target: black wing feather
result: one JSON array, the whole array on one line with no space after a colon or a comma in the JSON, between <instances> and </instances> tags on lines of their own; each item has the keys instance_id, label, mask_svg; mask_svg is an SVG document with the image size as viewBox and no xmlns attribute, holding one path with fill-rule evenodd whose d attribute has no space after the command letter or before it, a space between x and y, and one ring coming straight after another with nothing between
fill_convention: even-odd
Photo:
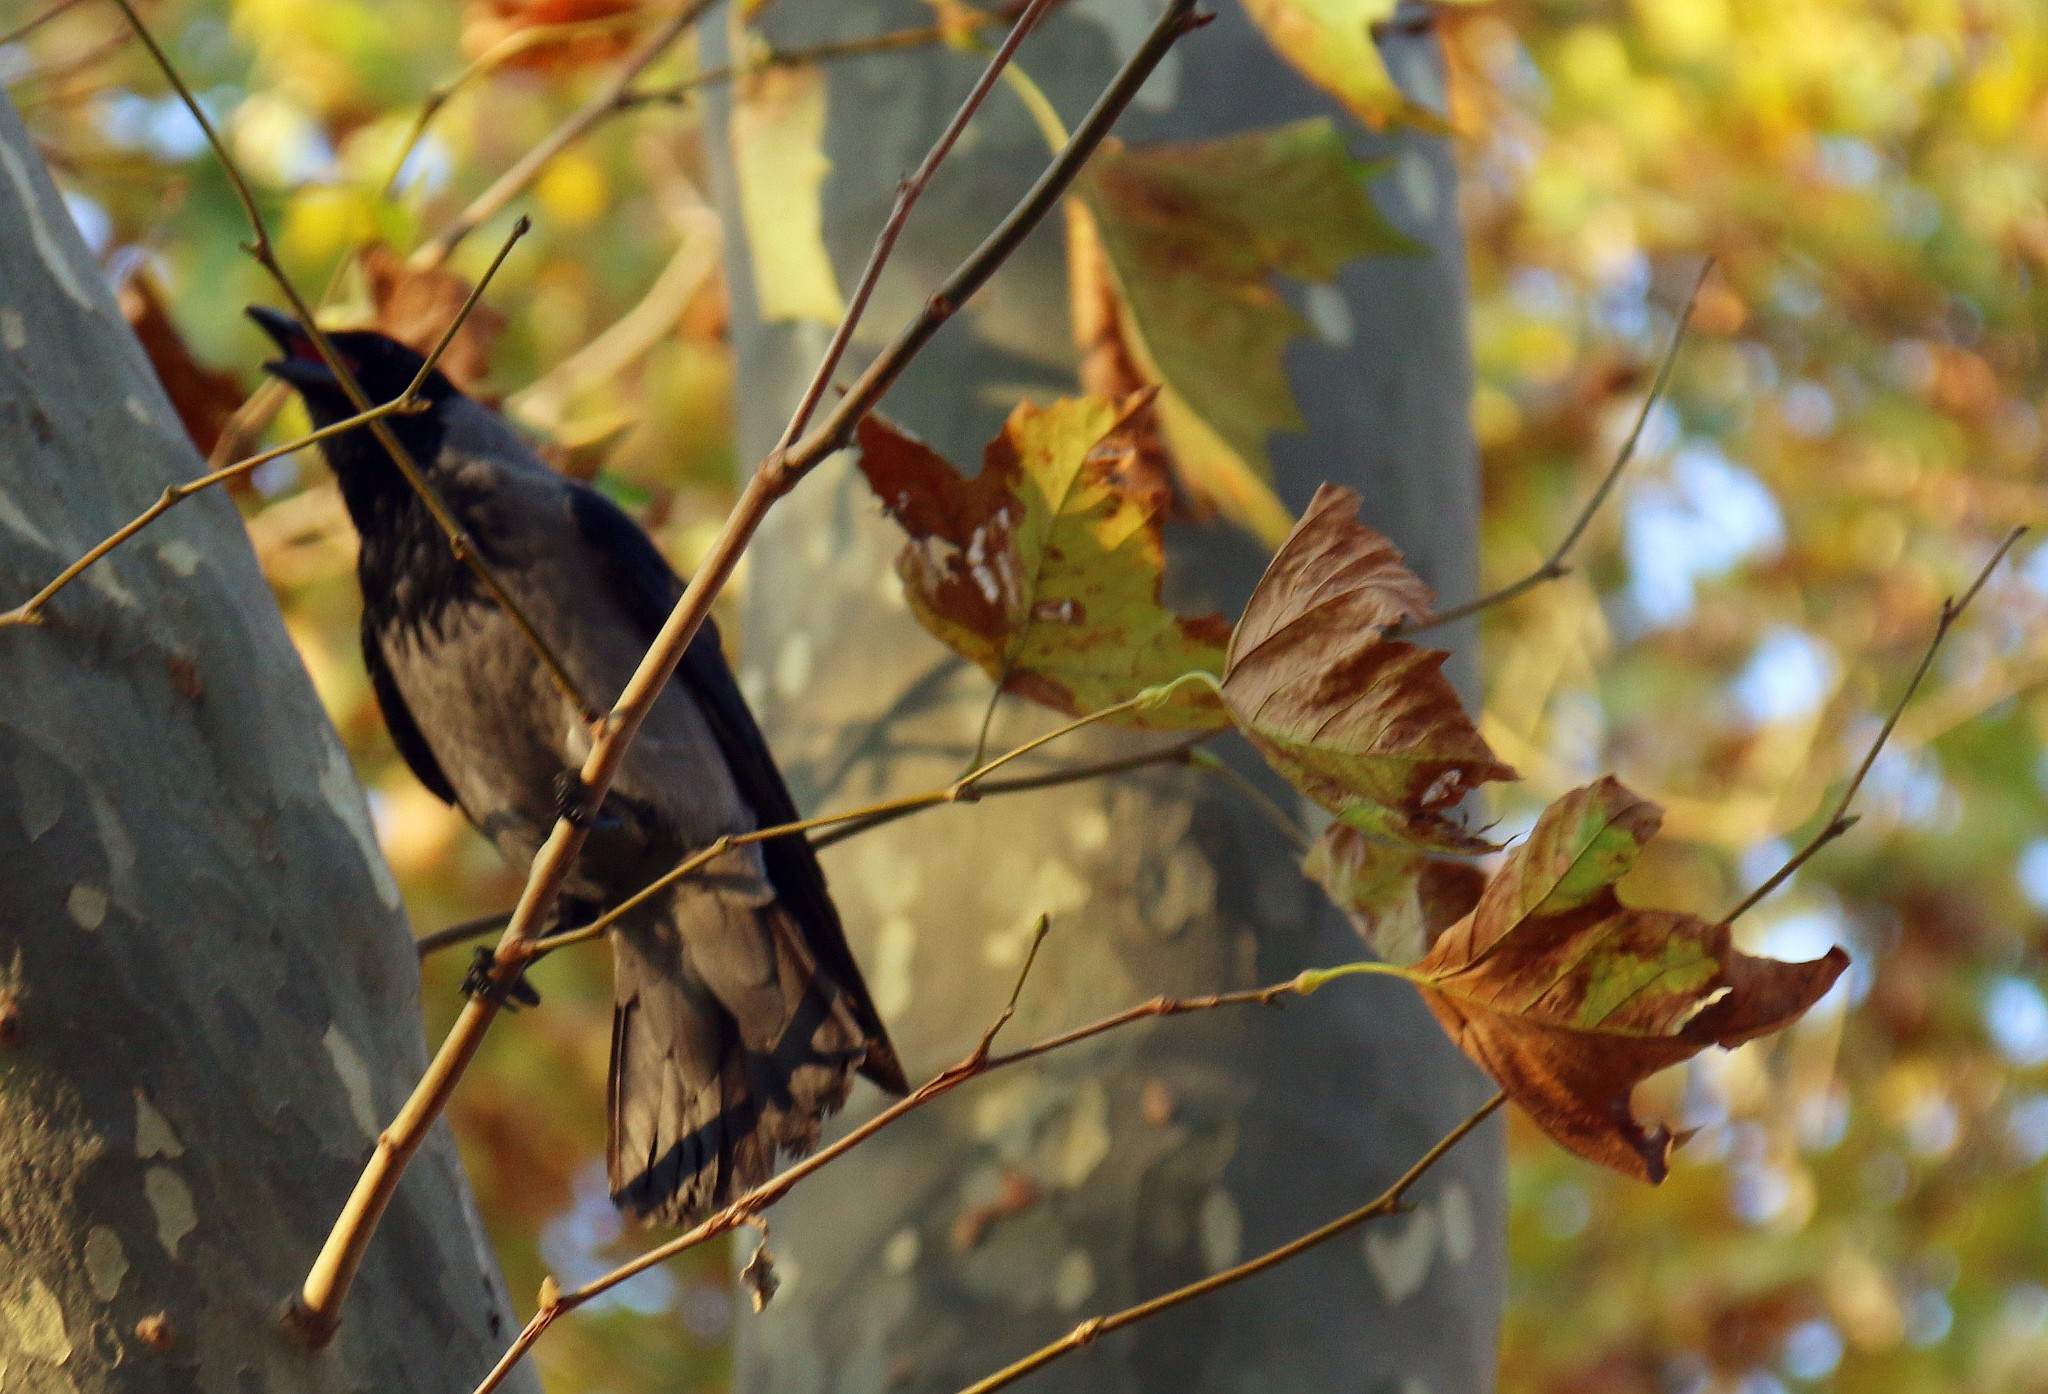
<instances>
[{"instance_id":1,"label":"black wing feather","mask_svg":"<svg viewBox=\"0 0 2048 1394\"><path fill-rule=\"evenodd\" d=\"M361 628L361 642L364 660L375 697L394 745L413 773L426 788L447 804L456 805L457 798L450 782L424 737L397 687L383 655L370 615L366 611Z\"/></svg>"},{"instance_id":2,"label":"black wing feather","mask_svg":"<svg viewBox=\"0 0 2048 1394\"><path fill-rule=\"evenodd\" d=\"M806 836L791 834L761 843L768 878L795 918L816 961L850 997L856 1018L872 1043L862 1071L884 1088L906 1093L908 1085L848 944L814 852ZM678 666L677 675L692 695L711 728L738 787L763 827L798 821L800 816L770 751L725 660L715 624L707 618ZM609 499L594 489L572 482L568 485L570 511L585 542L608 563L617 594L650 643L682 594L683 582L643 530Z\"/></svg>"}]
</instances>

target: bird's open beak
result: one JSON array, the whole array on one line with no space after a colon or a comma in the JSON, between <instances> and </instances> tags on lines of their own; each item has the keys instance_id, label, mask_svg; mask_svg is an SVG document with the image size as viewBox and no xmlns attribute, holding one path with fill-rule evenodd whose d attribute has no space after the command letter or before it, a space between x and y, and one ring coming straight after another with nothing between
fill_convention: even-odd
<instances>
[{"instance_id":1,"label":"bird's open beak","mask_svg":"<svg viewBox=\"0 0 2048 1394\"><path fill-rule=\"evenodd\" d=\"M248 306L246 314L277 343L285 357L264 363L264 371L301 390L320 387L333 388L338 385L334 374L321 358L311 338L299 321L284 313L262 306Z\"/></svg>"}]
</instances>

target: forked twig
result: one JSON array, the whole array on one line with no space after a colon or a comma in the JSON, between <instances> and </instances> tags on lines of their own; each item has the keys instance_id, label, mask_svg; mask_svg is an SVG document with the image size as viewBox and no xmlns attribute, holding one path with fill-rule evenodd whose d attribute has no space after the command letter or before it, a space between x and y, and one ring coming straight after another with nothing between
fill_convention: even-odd
<instances>
[{"instance_id":1,"label":"forked twig","mask_svg":"<svg viewBox=\"0 0 2048 1394\"><path fill-rule=\"evenodd\" d=\"M1193 0L1171 0L1159 20L1112 80L1070 143L1014 208L929 300L924 309L864 371L820 426L794 445L773 451L757 470L606 720L597 727L579 777L590 801L601 801L616 777L628 748L768 510L815 466L848 443L858 423L951 316L977 291L1058 202L1109 129L1174 42L1197 24ZM585 830L559 820L533 860L529 878L487 972L490 989L472 995L409 1099L383 1134L294 1303L291 1324L312 1342L326 1341L338 1324L340 1307L374 1229L410 1159L441 1112L522 967L526 947L546 918L584 842ZM1007 61L1005 49L991 63Z\"/></svg>"},{"instance_id":2,"label":"forked twig","mask_svg":"<svg viewBox=\"0 0 2048 1394\"><path fill-rule=\"evenodd\" d=\"M1723 924L1732 922L1774 892L1821 849L1848 831L1859 819L1847 811L1925 677L1953 625L1986 584L1993 571L2027 530L2018 526L2006 535L1962 596L1944 599L1933 635L1916 668L1825 823L1795 854L1721 919Z\"/></svg>"},{"instance_id":3,"label":"forked twig","mask_svg":"<svg viewBox=\"0 0 2048 1394\"><path fill-rule=\"evenodd\" d=\"M685 0L674 13L647 34L587 100L462 210L448 225L414 251L408 262L416 271L438 267L462 240L518 196L556 156L617 109L618 100L640 73L657 61L716 0Z\"/></svg>"},{"instance_id":4,"label":"forked twig","mask_svg":"<svg viewBox=\"0 0 2048 1394\"><path fill-rule=\"evenodd\" d=\"M983 799L1010 793L1041 790L1167 763L1187 763L1199 744L1220 733L1207 732L1159 749L1002 779L986 779L976 785L976 797ZM821 850L843 840L950 800L941 799L909 807L898 799L811 821L819 835L810 839L814 848ZM502 911L459 922L419 937L414 943L421 958L505 927L512 912ZM804 825L787 824L759 830L757 840L804 834ZM563 946L559 941L544 938L534 946L540 950ZM685 873L677 870L667 874L678 879Z\"/></svg>"},{"instance_id":5,"label":"forked twig","mask_svg":"<svg viewBox=\"0 0 2048 1394\"><path fill-rule=\"evenodd\" d=\"M1688 330L1701 289L1716 263L1710 256L1702 266L1678 320L1667 350L1631 429L1614 460L1573 523L1545 561L1517 581L1488 594L1419 622L1398 624L1385 631L1387 639L1401 638L1450 624L1512 600L1541 584L1564 577L1570 570L1565 561L1613 491L1634 455L1653 408L1664 392Z\"/></svg>"}]
</instances>

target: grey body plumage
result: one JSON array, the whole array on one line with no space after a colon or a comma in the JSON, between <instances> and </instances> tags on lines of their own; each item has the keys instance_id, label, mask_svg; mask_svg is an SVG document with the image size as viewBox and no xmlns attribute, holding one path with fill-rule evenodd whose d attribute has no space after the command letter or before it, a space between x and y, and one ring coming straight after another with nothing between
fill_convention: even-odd
<instances>
[{"instance_id":1,"label":"grey body plumage","mask_svg":"<svg viewBox=\"0 0 2048 1394\"><path fill-rule=\"evenodd\" d=\"M616 988L609 1103L611 1184L615 1202L645 1217L683 1223L769 1177L779 1154L809 1150L823 1118L843 1102L856 1069L897 1093L906 1082L855 964L810 847L799 835L737 848L619 922L612 936ZM370 431L358 428L323 443L360 536L364 659L396 745L426 786L461 809L517 870L525 871L559 815L559 781L588 755L587 729L509 616L484 592ZM423 411L386 418L501 582L557 655L587 700L607 706L620 694L681 586L639 527L599 494L552 471L502 418L432 374ZM649 714L591 828L563 901L590 914L615 904L717 837L795 819L795 810L707 624ZM297 387L319 425L353 412L296 322L267 311L250 312L287 354L269 370ZM421 365L418 355L378 334L332 336L373 402L397 397Z\"/></svg>"}]
</instances>

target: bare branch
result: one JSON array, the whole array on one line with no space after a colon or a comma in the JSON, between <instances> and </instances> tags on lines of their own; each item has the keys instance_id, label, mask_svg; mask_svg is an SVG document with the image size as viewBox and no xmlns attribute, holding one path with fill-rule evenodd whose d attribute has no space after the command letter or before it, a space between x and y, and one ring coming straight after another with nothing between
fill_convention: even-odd
<instances>
[{"instance_id":1,"label":"bare branch","mask_svg":"<svg viewBox=\"0 0 2048 1394\"><path fill-rule=\"evenodd\" d=\"M1014 17L998 12L966 10L966 24L953 29L940 25L918 26L784 50L771 48L743 61L706 68L668 87L631 90L618 97L619 109L658 104L682 105L702 88L778 68L798 67L855 57L916 50L945 43L958 34L971 33L997 23L1008 22Z\"/></svg>"},{"instance_id":2,"label":"bare branch","mask_svg":"<svg viewBox=\"0 0 2048 1394\"><path fill-rule=\"evenodd\" d=\"M58 0L54 4L22 23L0 35L0 47L19 42L47 23L76 7L83 0Z\"/></svg>"},{"instance_id":3,"label":"bare branch","mask_svg":"<svg viewBox=\"0 0 2048 1394\"><path fill-rule=\"evenodd\" d=\"M420 391L526 226L523 220L508 237L484 275L423 362L421 369L398 397L336 423L312 431L288 443L211 470L183 484L168 486L153 504L74 561L27 601L0 614L0 627L41 624L43 609L70 583L178 503L214 485L244 476L266 463L361 426L380 422L385 416L413 411Z\"/></svg>"},{"instance_id":4,"label":"bare branch","mask_svg":"<svg viewBox=\"0 0 2048 1394\"><path fill-rule=\"evenodd\" d=\"M1497 1093L1436 1144L1383 1193L1370 1202L1286 1244L1229 1269L1115 1313L1085 1320L1066 1336L962 1390L960 1394L991 1394L1109 1333L1124 1328L1268 1270L1376 1218L1397 1212L1408 1190L1458 1144L1504 1103L1506 1095Z\"/></svg>"},{"instance_id":5,"label":"bare branch","mask_svg":"<svg viewBox=\"0 0 2048 1394\"><path fill-rule=\"evenodd\" d=\"M453 76L430 90L392 165L378 197L388 199L395 190L403 170L438 114L465 86L531 50L567 43L591 34L604 33L645 23L650 16L643 10L628 10L592 18L546 23L519 29L505 35Z\"/></svg>"},{"instance_id":6,"label":"bare branch","mask_svg":"<svg viewBox=\"0 0 2048 1394\"><path fill-rule=\"evenodd\" d=\"M950 316L987 280L1056 203L1173 42L1197 24L1193 0L1171 0L1158 22L1107 88L1071 142L1009 215L861 376L821 427L797 446L773 452L756 472L609 715L597 728L579 778L593 801L603 800L633 739L773 502L849 440L856 425ZM340 1307L374 1229L403 1171L457 1084L520 970L583 844L586 830L559 820L533 860L529 878L491 963L488 989L471 997L407 1102L383 1134L294 1303L291 1323L310 1340L325 1341L338 1324ZM1007 49L991 65L1006 61Z\"/></svg>"},{"instance_id":7,"label":"bare branch","mask_svg":"<svg viewBox=\"0 0 2048 1394\"><path fill-rule=\"evenodd\" d=\"M686 1232L642 1254L589 1283L565 1293L550 1279L543 1284L536 1314L473 1394L491 1394L539 1337L559 1317L645 1271L743 1225L784 1198L800 1182L911 1113L977 1077L1070 1046L1145 1019L1175 1016L1239 1005L1271 1005L1309 990L1300 977L1264 987L1191 998L1154 998L1089 1024L1001 1055L988 1052L996 1031L1008 1020L1044 930L1044 920L1009 1003L969 1055L835 1141L711 1215Z\"/></svg>"},{"instance_id":8,"label":"bare branch","mask_svg":"<svg viewBox=\"0 0 2048 1394\"><path fill-rule=\"evenodd\" d=\"M1568 531L1542 564L1520 579L1503 588L1418 623L1397 624L1385 632L1388 639L1401 638L1449 624L1515 599L1541 584L1563 577L1569 570L1566 559L1614 489L1636 449L1651 412L1665 390L1688 329L1701 289L1716 263L1709 257L1701 268L1679 318L1664 357L1632 427L1616 457Z\"/></svg>"},{"instance_id":9,"label":"bare branch","mask_svg":"<svg viewBox=\"0 0 2048 1394\"><path fill-rule=\"evenodd\" d=\"M1983 588L1993 571L2027 530L2018 526L2006 535L1962 596L1944 599L1932 638L1914 672L1824 824L1796 853L1722 918L1722 924L1732 922L1774 892L1820 850L1853 827L1858 818L1847 811L1934 661L1952 626Z\"/></svg>"}]
</instances>

